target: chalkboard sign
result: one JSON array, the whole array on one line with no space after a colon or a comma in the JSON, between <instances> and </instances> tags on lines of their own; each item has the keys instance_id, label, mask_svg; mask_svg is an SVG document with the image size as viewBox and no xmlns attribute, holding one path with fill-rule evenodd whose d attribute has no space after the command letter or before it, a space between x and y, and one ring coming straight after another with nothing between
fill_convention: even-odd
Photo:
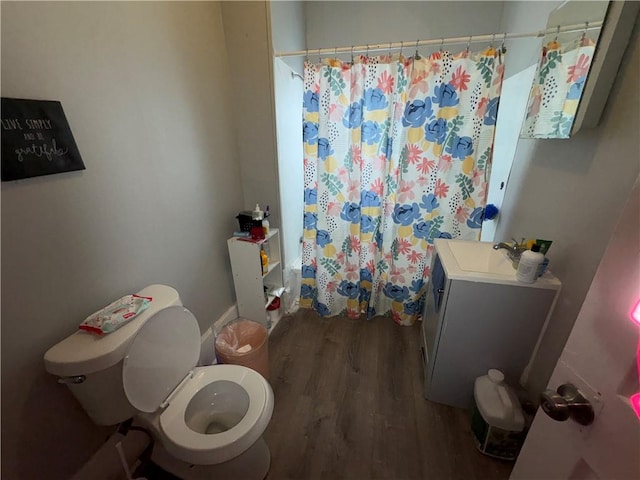
<instances>
[{"instance_id":1,"label":"chalkboard sign","mask_svg":"<svg viewBox=\"0 0 640 480\"><path fill-rule=\"evenodd\" d=\"M86 168L82 160L60 102L6 98L2 97L1 102L1 181L7 181L84 169Z\"/></svg>"}]
</instances>

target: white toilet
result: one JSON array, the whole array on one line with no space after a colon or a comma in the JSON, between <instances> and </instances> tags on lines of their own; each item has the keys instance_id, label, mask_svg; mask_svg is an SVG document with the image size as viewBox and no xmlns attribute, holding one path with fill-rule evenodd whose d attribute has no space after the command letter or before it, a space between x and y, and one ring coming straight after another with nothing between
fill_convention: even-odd
<instances>
[{"instance_id":1,"label":"white toilet","mask_svg":"<svg viewBox=\"0 0 640 480\"><path fill-rule=\"evenodd\" d=\"M200 332L196 318L184 307L176 290L165 285L152 285L140 291L139 295L153 298L149 308L115 332L101 336L79 330L48 350L44 356L47 371L60 377L60 382L67 384L94 422L100 425L114 425L134 416L152 431L156 442L152 459L165 470L186 480L222 478L264 479L270 466L270 454L262 435L271 418L274 404L273 393L269 384L260 374L248 368L235 365L219 365L196 367L200 354Z\"/></svg>"}]
</instances>

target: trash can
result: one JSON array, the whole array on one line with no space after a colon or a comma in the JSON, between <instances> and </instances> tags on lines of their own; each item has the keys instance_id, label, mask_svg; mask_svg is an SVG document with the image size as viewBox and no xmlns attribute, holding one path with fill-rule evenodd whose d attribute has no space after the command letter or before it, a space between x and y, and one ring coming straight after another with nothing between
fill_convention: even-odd
<instances>
[{"instance_id":1,"label":"trash can","mask_svg":"<svg viewBox=\"0 0 640 480\"><path fill-rule=\"evenodd\" d=\"M241 365L253 369L267 379L269 378L268 339L268 333L266 328L259 323L244 319L240 319L225 326L218 335L215 342L216 353L219 361L225 364L230 364Z\"/></svg>"}]
</instances>

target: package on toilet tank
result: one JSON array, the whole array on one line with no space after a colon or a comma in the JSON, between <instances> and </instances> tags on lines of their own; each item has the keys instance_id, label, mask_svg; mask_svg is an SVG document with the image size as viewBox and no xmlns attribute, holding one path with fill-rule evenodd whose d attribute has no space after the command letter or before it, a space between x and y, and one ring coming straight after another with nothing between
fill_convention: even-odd
<instances>
[{"instance_id":1,"label":"package on toilet tank","mask_svg":"<svg viewBox=\"0 0 640 480\"><path fill-rule=\"evenodd\" d=\"M521 406L515 393L504 381L504 375L500 370L490 369L487 375L476 378L474 388L474 406L471 421L471 428L476 445L481 452L492 457L508 460L515 460L523 443L525 434L524 430L525 422Z\"/></svg>"}]
</instances>

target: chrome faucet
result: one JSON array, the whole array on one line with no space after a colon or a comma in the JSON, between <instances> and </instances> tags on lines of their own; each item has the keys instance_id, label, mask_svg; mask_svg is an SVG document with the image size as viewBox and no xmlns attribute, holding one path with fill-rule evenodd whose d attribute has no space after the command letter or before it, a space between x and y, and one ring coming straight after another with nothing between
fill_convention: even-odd
<instances>
[{"instance_id":1,"label":"chrome faucet","mask_svg":"<svg viewBox=\"0 0 640 480\"><path fill-rule=\"evenodd\" d=\"M493 249L496 250L503 249L507 250L507 255L512 262L514 268L517 268L522 252L526 250L524 243L524 238L519 242L512 238L512 243L500 242L493 245Z\"/></svg>"}]
</instances>

